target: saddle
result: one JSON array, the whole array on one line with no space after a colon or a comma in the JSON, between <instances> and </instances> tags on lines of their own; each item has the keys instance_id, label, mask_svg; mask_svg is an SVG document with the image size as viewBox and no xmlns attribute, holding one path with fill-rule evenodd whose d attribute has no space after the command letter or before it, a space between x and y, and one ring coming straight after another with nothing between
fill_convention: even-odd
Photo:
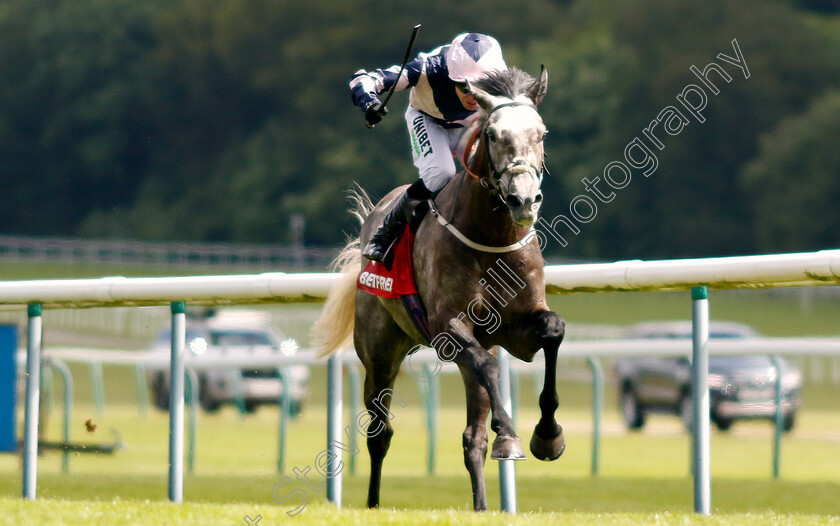
<instances>
[{"instance_id":1,"label":"saddle","mask_svg":"<svg viewBox=\"0 0 840 526\"><path fill-rule=\"evenodd\" d=\"M433 339L429 328L425 310L416 285L413 269L412 254L415 235L408 225L390 249L388 255L394 259L386 263L373 261L369 261L359 274L356 284L358 289L382 298L393 299L401 299L407 313L415 326L428 343Z\"/></svg>"}]
</instances>

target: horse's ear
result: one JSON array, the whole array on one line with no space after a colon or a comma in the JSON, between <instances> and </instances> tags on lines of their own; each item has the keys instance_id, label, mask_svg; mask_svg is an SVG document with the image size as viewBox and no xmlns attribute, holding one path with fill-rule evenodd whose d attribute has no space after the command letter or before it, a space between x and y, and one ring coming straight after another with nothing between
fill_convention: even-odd
<instances>
[{"instance_id":1,"label":"horse's ear","mask_svg":"<svg viewBox=\"0 0 840 526\"><path fill-rule=\"evenodd\" d=\"M496 104L493 96L477 87L467 79L467 93L471 94L476 100L480 107L489 113L494 108Z\"/></svg>"},{"instance_id":2,"label":"horse's ear","mask_svg":"<svg viewBox=\"0 0 840 526\"><path fill-rule=\"evenodd\" d=\"M538 105L544 97L547 91L547 86L548 78L547 71L544 65L541 65L541 72L539 78L532 86L529 90L528 93L529 98L533 101L534 105Z\"/></svg>"}]
</instances>

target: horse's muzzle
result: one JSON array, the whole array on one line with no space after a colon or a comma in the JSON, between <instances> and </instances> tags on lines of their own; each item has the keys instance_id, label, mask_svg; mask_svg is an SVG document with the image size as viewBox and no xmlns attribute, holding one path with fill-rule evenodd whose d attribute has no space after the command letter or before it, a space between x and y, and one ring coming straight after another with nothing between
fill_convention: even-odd
<instances>
[{"instance_id":1,"label":"horse's muzzle","mask_svg":"<svg viewBox=\"0 0 840 526\"><path fill-rule=\"evenodd\" d=\"M505 203L509 210L513 222L519 227L527 228L533 224L536 218L543 199L542 193L538 189L534 192L519 192L511 191L505 197Z\"/></svg>"}]
</instances>

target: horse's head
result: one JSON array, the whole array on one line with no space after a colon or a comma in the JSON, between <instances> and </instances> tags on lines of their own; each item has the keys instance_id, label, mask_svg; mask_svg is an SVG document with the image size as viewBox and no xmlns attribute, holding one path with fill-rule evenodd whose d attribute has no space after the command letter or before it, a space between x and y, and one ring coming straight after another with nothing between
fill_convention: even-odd
<instances>
[{"instance_id":1,"label":"horse's head","mask_svg":"<svg viewBox=\"0 0 840 526\"><path fill-rule=\"evenodd\" d=\"M508 208L514 223L521 227L530 227L536 220L543 196L540 188L543 176L544 156L543 143L547 130L536 108L547 91L547 72L543 66L538 80L516 68L491 73L474 83L468 83L468 88L484 112L482 127L483 142L487 153L489 169L489 182Z\"/></svg>"}]
</instances>

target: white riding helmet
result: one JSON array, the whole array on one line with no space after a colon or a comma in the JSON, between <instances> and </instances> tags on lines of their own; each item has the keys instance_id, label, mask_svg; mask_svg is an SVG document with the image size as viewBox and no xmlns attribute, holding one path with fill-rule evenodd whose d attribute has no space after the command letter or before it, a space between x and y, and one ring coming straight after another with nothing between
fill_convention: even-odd
<instances>
[{"instance_id":1,"label":"white riding helmet","mask_svg":"<svg viewBox=\"0 0 840 526\"><path fill-rule=\"evenodd\" d=\"M502 54L501 47L497 40L490 36L478 33L462 33L454 38L447 51L446 56L449 78L456 82L463 82L467 80L475 80L486 72L503 70L507 69Z\"/></svg>"}]
</instances>

